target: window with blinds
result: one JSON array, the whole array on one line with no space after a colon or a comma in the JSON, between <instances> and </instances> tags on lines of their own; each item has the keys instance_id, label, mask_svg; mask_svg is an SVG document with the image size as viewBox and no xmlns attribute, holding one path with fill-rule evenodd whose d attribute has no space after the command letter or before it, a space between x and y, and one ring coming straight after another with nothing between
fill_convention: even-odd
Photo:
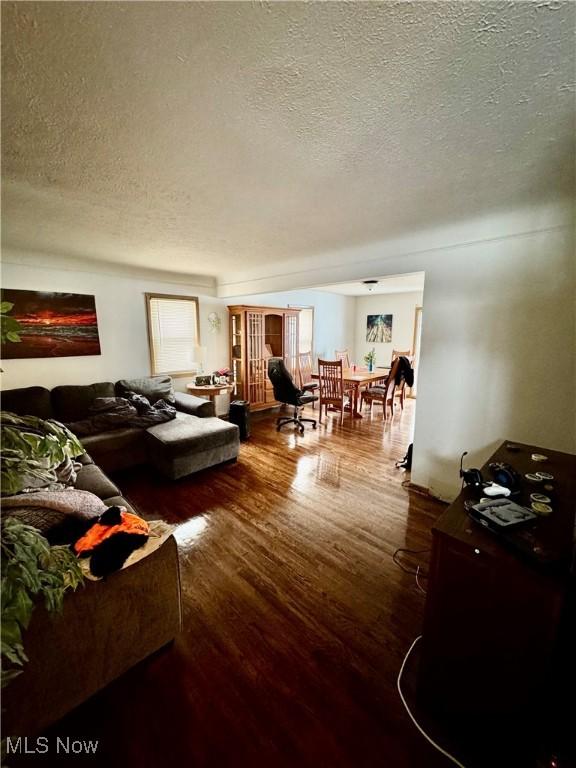
<instances>
[{"instance_id":1,"label":"window with blinds","mask_svg":"<svg viewBox=\"0 0 576 768\"><path fill-rule=\"evenodd\" d=\"M199 321L198 300L194 297L146 294L148 319L151 366L153 374L172 374L196 372L199 367Z\"/></svg>"}]
</instances>

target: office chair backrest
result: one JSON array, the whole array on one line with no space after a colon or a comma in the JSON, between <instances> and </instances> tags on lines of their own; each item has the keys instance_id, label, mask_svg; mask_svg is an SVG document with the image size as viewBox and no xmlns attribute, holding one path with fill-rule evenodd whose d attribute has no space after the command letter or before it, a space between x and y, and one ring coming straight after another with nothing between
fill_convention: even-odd
<instances>
[{"instance_id":1,"label":"office chair backrest","mask_svg":"<svg viewBox=\"0 0 576 768\"><path fill-rule=\"evenodd\" d=\"M268 376L273 386L274 396L278 402L296 405L302 393L294 384L291 374L286 367L283 359L278 357L273 357L268 360Z\"/></svg>"}]
</instances>

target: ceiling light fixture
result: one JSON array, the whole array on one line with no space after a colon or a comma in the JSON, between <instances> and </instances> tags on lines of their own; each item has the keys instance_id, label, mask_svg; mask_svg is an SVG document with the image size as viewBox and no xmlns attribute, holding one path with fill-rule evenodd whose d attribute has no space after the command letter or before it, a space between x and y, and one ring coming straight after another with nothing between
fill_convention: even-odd
<instances>
[{"instance_id":1,"label":"ceiling light fixture","mask_svg":"<svg viewBox=\"0 0 576 768\"><path fill-rule=\"evenodd\" d=\"M368 279L362 281L362 284L366 286L367 287L369 292L373 291L375 286L380 282L376 279Z\"/></svg>"}]
</instances>

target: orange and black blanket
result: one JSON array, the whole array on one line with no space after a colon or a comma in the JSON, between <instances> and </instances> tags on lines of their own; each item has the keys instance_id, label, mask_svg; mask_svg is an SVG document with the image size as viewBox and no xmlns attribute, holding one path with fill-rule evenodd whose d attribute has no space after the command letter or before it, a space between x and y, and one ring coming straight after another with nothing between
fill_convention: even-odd
<instances>
[{"instance_id":1,"label":"orange and black blanket","mask_svg":"<svg viewBox=\"0 0 576 768\"><path fill-rule=\"evenodd\" d=\"M97 577L104 577L121 568L131 553L147 543L150 531L148 523L138 516L121 507L113 506L106 510L88 529L85 534L76 541L73 548L79 557L90 557L90 572Z\"/></svg>"}]
</instances>

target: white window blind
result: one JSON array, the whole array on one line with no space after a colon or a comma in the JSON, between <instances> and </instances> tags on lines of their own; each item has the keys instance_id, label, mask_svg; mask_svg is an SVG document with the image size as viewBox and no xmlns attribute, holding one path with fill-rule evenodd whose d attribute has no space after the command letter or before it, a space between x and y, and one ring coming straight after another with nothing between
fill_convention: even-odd
<instances>
[{"instance_id":1,"label":"white window blind","mask_svg":"<svg viewBox=\"0 0 576 768\"><path fill-rule=\"evenodd\" d=\"M152 372L156 374L161 373L180 373L196 371L199 366L198 303L196 298L147 295L147 300L149 323Z\"/></svg>"}]
</instances>

